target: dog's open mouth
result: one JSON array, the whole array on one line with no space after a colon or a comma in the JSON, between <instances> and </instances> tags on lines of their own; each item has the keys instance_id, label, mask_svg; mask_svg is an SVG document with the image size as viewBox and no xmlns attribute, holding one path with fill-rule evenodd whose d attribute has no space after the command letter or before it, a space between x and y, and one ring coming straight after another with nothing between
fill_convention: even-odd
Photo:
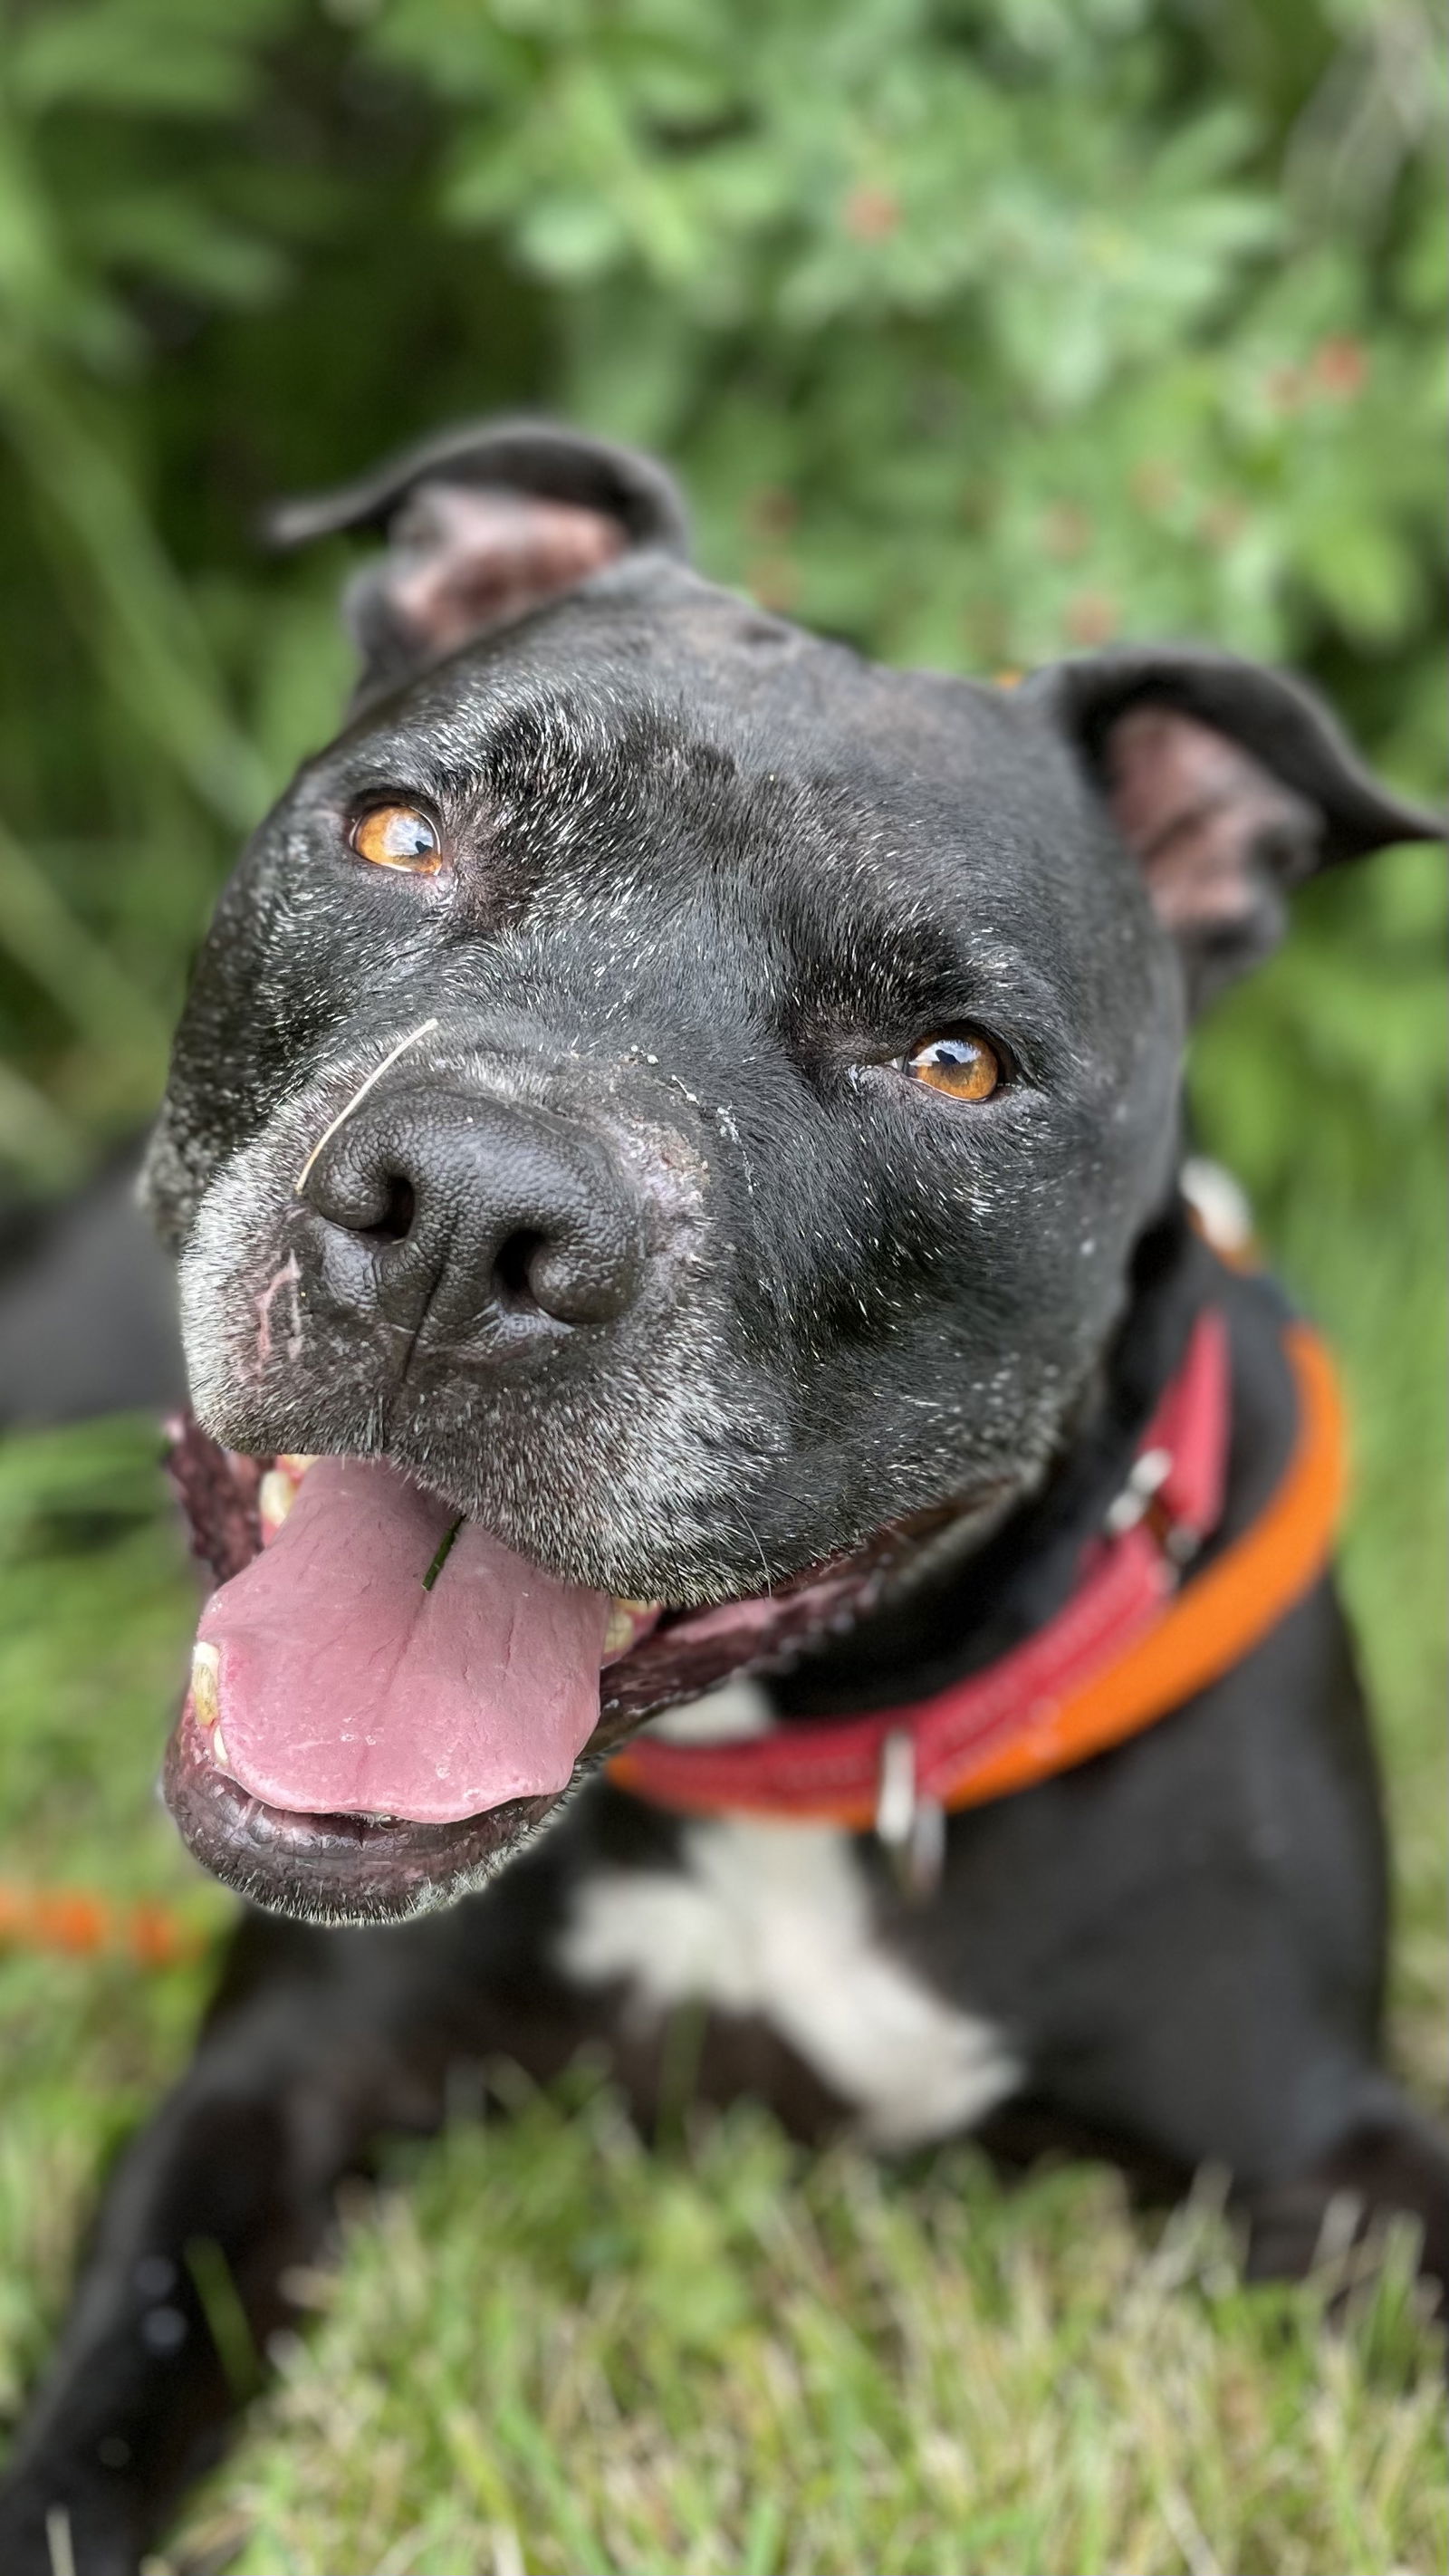
<instances>
[{"instance_id":1,"label":"dog's open mouth","mask_svg":"<svg viewBox=\"0 0 1449 2576\"><path fill-rule=\"evenodd\" d=\"M189 1847L216 1876L275 1909L359 1920L391 1919L446 1901L514 1847L575 1780L649 1715L704 1693L732 1674L775 1666L861 1614L918 1530L884 1532L861 1551L800 1576L776 1592L688 1612L582 1589L528 1562L377 1458L253 1461L221 1450L191 1422L175 1429L171 1459L198 1550L219 1580L200 1619L190 1688L167 1754L164 1792Z\"/></svg>"}]
</instances>

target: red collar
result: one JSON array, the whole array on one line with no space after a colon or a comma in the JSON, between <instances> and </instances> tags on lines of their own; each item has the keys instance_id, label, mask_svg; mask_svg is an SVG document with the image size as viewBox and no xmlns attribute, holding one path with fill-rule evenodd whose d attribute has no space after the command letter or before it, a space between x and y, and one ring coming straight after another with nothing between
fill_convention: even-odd
<instances>
[{"instance_id":1,"label":"red collar","mask_svg":"<svg viewBox=\"0 0 1449 2576\"><path fill-rule=\"evenodd\" d=\"M1342 1426L1331 1365L1315 1337L1295 1323L1284 1334L1298 1398L1298 1434L1282 1480L1254 1523L1189 1584L1179 1587L1182 1569L1221 1518L1231 1423L1229 1351L1224 1317L1212 1307L1198 1316L1181 1366L1160 1401L1101 1535L1085 1548L1077 1588L1053 1620L993 1664L917 1702L832 1721L799 1721L753 1740L680 1744L645 1734L608 1765L615 1784L653 1803L688 1813L730 1812L875 1830L901 1855L908 1878L928 1880L939 1856L943 1812L1002 1795L1072 1766L1164 1715L1231 1666L1308 1585L1327 1559L1344 1485Z\"/></svg>"}]
</instances>

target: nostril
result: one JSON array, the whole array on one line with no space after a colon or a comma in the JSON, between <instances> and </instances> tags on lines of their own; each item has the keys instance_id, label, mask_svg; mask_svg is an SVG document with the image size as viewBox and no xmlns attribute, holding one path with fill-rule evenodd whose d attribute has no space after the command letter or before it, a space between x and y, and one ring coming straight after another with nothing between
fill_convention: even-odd
<instances>
[{"instance_id":1,"label":"nostril","mask_svg":"<svg viewBox=\"0 0 1449 2576\"><path fill-rule=\"evenodd\" d=\"M416 1193L412 1183L402 1174L389 1174L385 1180L385 1199L381 1214L370 1225L357 1230L371 1240L389 1244L404 1241L413 1227L417 1206Z\"/></svg>"},{"instance_id":2,"label":"nostril","mask_svg":"<svg viewBox=\"0 0 1449 2576\"><path fill-rule=\"evenodd\" d=\"M329 1138L308 1170L301 1194L317 1223L307 1231L305 1260L320 1303L350 1317L375 1312L389 1331L408 1333L408 1354L504 1357L554 1344L560 1333L609 1325L624 1313L642 1284L645 1254L642 1211L606 1148L554 1115L442 1089L372 1102Z\"/></svg>"},{"instance_id":3,"label":"nostril","mask_svg":"<svg viewBox=\"0 0 1449 2576\"><path fill-rule=\"evenodd\" d=\"M515 1307L535 1307L538 1302L530 1276L531 1268L539 1253L545 1246L547 1238L537 1231L519 1230L507 1237L494 1257L494 1285L501 1300Z\"/></svg>"}]
</instances>

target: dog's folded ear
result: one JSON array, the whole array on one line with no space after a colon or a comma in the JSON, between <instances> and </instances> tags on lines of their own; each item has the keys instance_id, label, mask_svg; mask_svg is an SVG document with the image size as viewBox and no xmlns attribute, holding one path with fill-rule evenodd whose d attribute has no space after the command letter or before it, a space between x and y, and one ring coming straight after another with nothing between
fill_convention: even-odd
<instances>
[{"instance_id":1,"label":"dog's folded ear","mask_svg":"<svg viewBox=\"0 0 1449 2576\"><path fill-rule=\"evenodd\" d=\"M362 655L364 692L395 685L494 626L507 624L561 596L626 552L644 547L682 556L687 549L687 522L680 496L663 470L642 455L542 422L510 420L467 427L436 437L334 492L284 503L271 513L266 530L275 545L291 548L328 534L366 528L384 532L386 552L355 577L344 596L344 614Z\"/></svg>"},{"instance_id":2,"label":"dog's folded ear","mask_svg":"<svg viewBox=\"0 0 1449 2576\"><path fill-rule=\"evenodd\" d=\"M1196 1004L1272 948L1282 933L1287 889L1317 870L1368 854L1387 844L1444 837L1443 820L1392 795L1367 772L1319 700L1302 683L1252 662L1191 649L1146 649L1102 654L1053 666L1033 676L1022 694L1046 708L1075 745L1141 867L1160 919L1181 943L1191 996Z\"/></svg>"}]
</instances>

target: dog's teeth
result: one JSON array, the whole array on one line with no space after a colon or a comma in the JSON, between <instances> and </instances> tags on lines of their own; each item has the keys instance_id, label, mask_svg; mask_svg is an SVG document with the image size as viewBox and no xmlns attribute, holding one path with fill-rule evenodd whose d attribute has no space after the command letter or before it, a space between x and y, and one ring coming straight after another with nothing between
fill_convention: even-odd
<instances>
[{"instance_id":1,"label":"dog's teeth","mask_svg":"<svg viewBox=\"0 0 1449 2576\"><path fill-rule=\"evenodd\" d=\"M191 1690L193 1706L198 1720L204 1727L215 1727L220 1714L219 1649L213 1645L202 1642L194 1647L191 1672Z\"/></svg>"},{"instance_id":2,"label":"dog's teeth","mask_svg":"<svg viewBox=\"0 0 1449 2576\"><path fill-rule=\"evenodd\" d=\"M262 1476L258 1490L258 1513L264 1536L272 1536L279 1530L296 1500L299 1482L281 1468L273 1468Z\"/></svg>"},{"instance_id":3,"label":"dog's teeth","mask_svg":"<svg viewBox=\"0 0 1449 2576\"><path fill-rule=\"evenodd\" d=\"M657 1611L658 1604L617 1597L613 1601L604 1639L604 1653L619 1654L632 1643L637 1624Z\"/></svg>"},{"instance_id":4,"label":"dog's teeth","mask_svg":"<svg viewBox=\"0 0 1449 2576\"><path fill-rule=\"evenodd\" d=\"M279 1453L276 1464L278 1468L285 1471L288 1477L294 1484L302 1478L316 1462L316 1453Z\"/></svg>"},{"instance_id":5,"label":"dog's teeth","mask_svg":"<svg viewBox=\"0 0 1449 2576\"><path fill-rule=\"evenodd\" d=\"M228 1757L221 1727L219 1723L214 1725L211 1737L211 1750L214 1761L220 1765L227 1765Z\"/></svg>"}]
</instances>

